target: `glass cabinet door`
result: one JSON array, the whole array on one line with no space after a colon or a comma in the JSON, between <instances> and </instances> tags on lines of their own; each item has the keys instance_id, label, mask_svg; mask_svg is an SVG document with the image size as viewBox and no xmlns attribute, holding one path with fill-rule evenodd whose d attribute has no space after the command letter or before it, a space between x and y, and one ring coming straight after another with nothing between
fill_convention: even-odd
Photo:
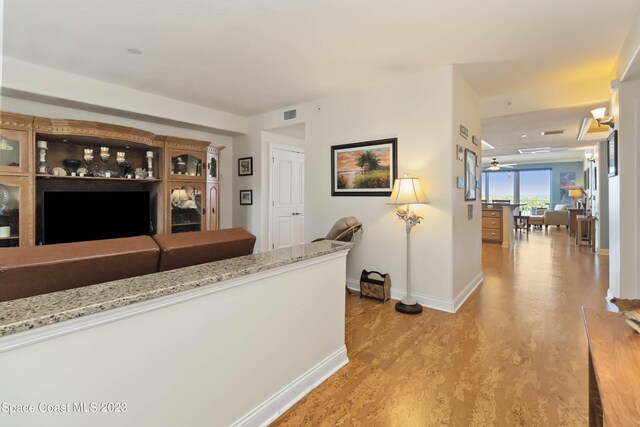
<instances>
[{"instance_id":1,"label":"glass cabinet door","mask_svg":"<svg viewBox=\"0 0 640 427\"><path fill-rule=\"evenodd\" d=\"M199 183L179 184L175 184L171 186L170 197L170 216L171 232L174 233L194 231L201 231L205 229L203 214L203 185Z\"/></svg>"},{"instance_id":2,"label":"glass cabinet door","mask_svg":"<svg viewBox=\"0 0 640 427\"><path fill-rule=\"evenodd\" d=\"M19 246L20 242L20 228L21 190L20 186L16 184L10 184L5 180L0 177L0 247L12 247Z\"/></svg>"},{"instance_id":3,"label":"glass cabinet door","mask_svg":"<svg viewBox=\"0 0 640 427\"><path fill-rule=\"evenodd\" d=\"M203 173L204 153L194 152L190 152L175 150L171 150L169 157L169 174L171 179L188 179L192 180L198 177L204 177Z\"/></svg>"},{"instance_id":4,"label":"glass cabinet door","mask_svg":"<svg viewBox=\"0 0 640 427\"><path fill-rule=\"evenodd\" d=\"M28 151L29 133L25 131L14 130L10 129L0 129L0 173L19 174L24 174L28 173Z\"/></svg>"},{"instance_id":5,"label":"glass cabinet door","mask_svg":"<svg viewBox=\"0 0 640 427\"><path fill-rule=\"evenodd\" d=\"M207 181L214 182L219 180L218 159L219 161L218 154L208 153L207 158Z\"/></svg>"}]
</instances>

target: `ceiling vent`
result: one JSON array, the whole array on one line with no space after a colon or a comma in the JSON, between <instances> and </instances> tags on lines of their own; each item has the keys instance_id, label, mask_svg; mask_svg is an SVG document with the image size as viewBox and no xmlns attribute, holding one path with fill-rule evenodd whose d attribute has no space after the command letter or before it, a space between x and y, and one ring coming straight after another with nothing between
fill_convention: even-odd
<instances>
[{"instance_id":1,"label":"ceiling vent","mask_svg":"<svg viewBox=\"0 0 640 427\"><path fill-rule=\"evenodd\" d=\"M559 152L566 151L567 147L565 146L563 147L548 147L528 148L520 149L518 150L520 154L536 154L540 153Z\"/></svg>"},{"instance_id":2,"label":"ceiling vent","mask_svg":"<svg viewBox=\"0 0 640 427\"><path fill-rule=\"evenodd\" d=\"M294 108L294 110L285 111L284 114L284 120L288 120L295 119L297 114L297 112Z\"/></svg>"},{"instance_id":3,"label":"ceiling vent","mask_svg":"<svg viewBox=\"0 0 640 427\"><path fill-rule=\"evenodd\" d=\"M541 135L547 136L550 135L564 134L565 130L548 130L550 131L545 131L541 132Z\"/></svg>"}]
</instances>

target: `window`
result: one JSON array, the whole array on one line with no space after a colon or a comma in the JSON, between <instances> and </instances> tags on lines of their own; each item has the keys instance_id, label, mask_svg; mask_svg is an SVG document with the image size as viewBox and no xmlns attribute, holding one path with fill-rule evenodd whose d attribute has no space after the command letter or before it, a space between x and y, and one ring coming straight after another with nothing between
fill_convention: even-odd
<instances>
[{"instance_id":1,"label":"window","mask_svg":"<svg viewBox=\"0 0 640 427\"><path fill-rule=\"evenodd\" d=\"M532 170L530 171L519 171L519 203L524 203L527 205L520 207L524 211L532 211L536 208L546 208L550 205L551 197L550 191L551 189L551 170Z\"/></svg>"},{"instance_id":2,"label":"window","mask_svg":"<svg viewBox=\"0 0 640 427\"><path fill-rule=\"evenodd\" d=\"M522 203L526 205L520 207L521 211L527 211L531 212L537 208L548 208L551 201L551 169L538 169L536 170L517 170L493 172L483 172L482 177L482 185L483 197L487 202L506 201L513 203Z\"/></svg>"},{"instance_id":3,"label":"window","mask_svg":"<svg viewBox=\"0 0 640 427\"><path fill-rule=\"evenodd\" d=\"M514 186L515 181L514 179L515 173L512 171L496 172L487 173L487 199L490 201L506 201L513 202L515 201Z\"/></svg>"}]
</instances>

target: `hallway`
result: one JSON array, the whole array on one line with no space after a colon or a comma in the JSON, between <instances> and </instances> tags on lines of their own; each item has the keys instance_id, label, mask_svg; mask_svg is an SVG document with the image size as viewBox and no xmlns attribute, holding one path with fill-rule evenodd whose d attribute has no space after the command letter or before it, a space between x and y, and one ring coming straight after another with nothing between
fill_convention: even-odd
<instances>
[{"instance_id":1,"label":"hallway","mask_svg":"<svg viewBox=\"0 0 640 427\"><path fill-rule=\"evenodd\" d=\"M355 294L346 297L346 340L350 363L314 390L273 424L279 426L337 425L350 426L424 426L443 425L466 426L585 426L588 420L587 346L581 314L581 305L602 309L606 308L605 296L608 280L608 258L596 255L585 249L578 250L564 228L551 227L548 231L535 230L518 238L518 244L511 250L488 244L483 245L484 282L455 315L428 309L414 317L399 314L394 309L393 300L385 303L360 298Z\"/></svg>"}]
</instances>

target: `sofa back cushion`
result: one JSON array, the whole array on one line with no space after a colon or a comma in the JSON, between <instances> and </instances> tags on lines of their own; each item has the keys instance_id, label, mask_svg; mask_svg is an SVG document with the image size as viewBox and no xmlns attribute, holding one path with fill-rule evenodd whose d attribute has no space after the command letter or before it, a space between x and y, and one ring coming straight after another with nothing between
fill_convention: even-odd
<instances>
[{"instance_id":1,"label":"sofa back cushion","mask_svg":"<svg viewBox=\"0 0 640 427\"><path fill-rule=\"evenodd\" d=\"M134 237L28 247L0 248L0 301L5 301L115 280L157 272L160 251L158 246L150 236L139 236Z\"/></svg>"},{"instance_id":2,"label":"sofa back cushion","mask_svg":"<svg viewBox=\"0 0 640 427\"><path fill-rule=\"evenodd\" d=\"M165 271L188 266L216 261L251 254L255 245L256 237L241 227L221 230L157 235L153 236L161 251L158 271Z\"/></svg>"}]
</instances>

